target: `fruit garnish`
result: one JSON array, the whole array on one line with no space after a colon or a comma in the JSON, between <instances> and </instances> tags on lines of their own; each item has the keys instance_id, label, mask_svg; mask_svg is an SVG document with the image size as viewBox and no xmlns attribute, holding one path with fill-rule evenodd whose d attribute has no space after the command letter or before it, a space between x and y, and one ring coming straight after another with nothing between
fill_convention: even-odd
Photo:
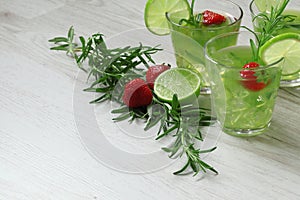
<instances>
[{"instance_id":1,"label":"fruit garnish","mask_svg":"<svg viewBox=\"0 0 300 200\"><path fill-rule=\"evenodd\" d=\"M258 66L259 68L259 64L255 62L251 62L249 63L248 63L243 66L244 70L242 70L240 71L240 75L244 80L241 81L244 87L252 91L257 91L261 90L266 87L267 84L263 82L258 81L257 79L256 72L253 70L257 69Z\"/></svg>"},{"instance_id":2,"label":"fruit garnish","mask_svg":"<svg viewBox=\"0 0 300 200\"><path fill-rule=\"evenodd\" d=\"M259 27L260 31L259 33L255 33L254 31L247 27L243 26L245 28L254 34L255 34L255 41L251 39L250 38L250 43L253 54L253 61L259 61L260 57L261 47L271 39L274 37L272 36L277 34L275 33L280 30L289 22L294 19L293 16L289 15L283 15L283 13L286 7L289 2L289 0L282 0L282 3L278 4L276 7L272 7L272 8L269 13L264 13L264 12L257 14L253 20L259 20L259 23L261 27Z\"/></svg>"},{"instance_id":3,"label":"fruit garnish","mask_svg":"<svg viewBox=\"0 0 300 200\"><path fill-rule=\"evenodd\" d=\"M277 61L282 58L284 58L282 73L284 75L294 74L295 73L300 72L300 34L292 33L283 33L272 38L263 45L260 49L260 50L259 54L262 60L267 64L271 64Z\"/></svg>"},{"instance_id":4,"label":"fruit garnish","mask_svg":"<svg viewBox=\"0 0 300 200\"><path fill-rule=\"evenodd\" d=\"M171 102L174 94L177 94L179 101L183 102L187 102L194 101L199 94L200 92L200 87L201 81L198 75L192 71L186 68L174 68L164 72L158 76L154 84L154 92L158 97L160 99L167 102Z\"/></svg>"},{"instance_id":5,"label":"fruit garnish","mask_svg":"<svg viewBox=\"0 0 300 200\"><path fill-rule=\"evenodd\" d=\"M242 78L249 79L253 78L255 73L256 72L251 70L251 69L255 69L255 68L259 67L259 64L255 62L251 62L246 64L242 67L245 69L247 69L240 72Z\"/></svg>"},{"instance_id":6,"label":"fruit garnish","mask_svg":"<svg viewBox=\"0 0 300 200\"><path fill-rule=\"evenodd\" d=\"M194 14L194 8L195 0L191 0L191 4L186 0L175 0L171 1L165 0L148 0L146 4L144 15L144 20L147 28L151 32L157 35L166 35L170 33L170 30L168 20L166 16L167 13L172 13L172 21L173 21L179 24L183 23L195 26L195 27L199 27L199 24L202 24L206 26L213 25L217 25L226 22L226 17L217 13L207 10L202 13Z\"/></svg>"},{"instance_id":7,"label":"fruit garnish","mask_svg":"<svg viewBox=\"0 0 300 200\"><path fill-rule=\"evenodd\" d=\"M216 25L221 24L226 21L226 17L223 16L223 15L213 12L209 10L205 10L202 14L202 23L207 26L210 25Z\"/></svg>"},{"instance_id":8,"label":"fruit garnish","mask_svg":"<svg viewBox=\"0 0 300 200\"><path fill-rule=\"evenodd\" d=\"M191 168L195 174L209 170L217 174L218 172L211 166L203 161L199 155L213 151L217 148L215 147L203 150L196 147L196 140L202 141L202 128L210 125L217 120L208 114L207 109L191 104L185 104L183 109L175 93L170 102L162 101L155 96L149 88L146 82L140 78L145 76L147 68L155 63L151 56L155 53L161 50L156 47L143 46L142 44L136 47L115 48L111 49L107 47L102 34L94 34L86 40L81 35L79 38L81 45L74 42L74 30L72 26L69 30L67 37L58 37L48 40L56 45L51 50L65 51L74 58L78 66L83 70L87 72L90 79L94 75L94 81L86 91L95 92L101 94L99 98L95 99L90 103L100 103L106 101L113 101L121 104L126 103L111 112L120 115L112 119L116 122L128 119L130 121L137 119L142 119L145 123L145 131L157 125L160 127L157 134L157 140L172 134L176 140L167 147L162 149L171 155L168 156L172 158L185 155L188 162L183 167L173 174L182 174ZM125 87L123 84L129 79L132 80L127 83ZM82 68L83 64L87 64L85 68Z\"/></svg>"},{"instance_id":9,"label":"fruit garnish","mask_svg":"<svg viewBox=\"0 0 300 200\"><path fill-rule=\"evenodd\" d=\"M157 77L163 72L170 69L170 66L168 65L164 65L165 64L161 65L157 65L149 67L146 73L146 81L148 85L151 88L149 89L154 89L154 83Z\"/></svg>"},{"instance_id":10,"label":"fruit garnish","mask_svg":"<svg viewBox=\"0 0 300 200\"><path fill-rule=\"evenodd\" d=\"M147 105L151 104L152 100L153 97L152 92L145 81L139 78L137 78L132 80L125 85L124 91L122 99L124 103L125 104L129 107L131 108L135 108L143 106L147 106Z\"/></svg>"},{"instance_id":11,"label":"fruit garnish","mask_svg":"<svg viewBox=\"0 0 300 200\"><path fill-rule=\"evenodd\" d=\"M166 13L170 12L174 13L173 16L174 18L178 19L178 23L181 19L190 17L190 8L189 4L187 0L171 0L173 1L165 0L148 0L146 4L144 14L144 18L145 24L149 31L157 35L165 35L170 33L170 31L168 21L166 17Z\"/></svg>"}]
</instances>

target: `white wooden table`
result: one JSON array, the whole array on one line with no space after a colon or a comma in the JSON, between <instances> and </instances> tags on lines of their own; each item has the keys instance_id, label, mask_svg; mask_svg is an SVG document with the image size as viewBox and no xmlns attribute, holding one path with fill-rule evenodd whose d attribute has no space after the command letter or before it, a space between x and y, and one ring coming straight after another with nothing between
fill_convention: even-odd
<instances>
[{"instance_id":1,"label":"white wooden table","mask_svg":"<svg viewBox=\"0 0 300 200\"><path fill-rule=\"evenodd\" d=\"M181 160L153 172L143 173L132 173L118 168L117 163L123 158L113 159L111 164L106 160L96 159L80 132L79 127L89 129L90 121L87 114L78 112L76 101L74 101L74 87L80 87L86 83L76 79L78 70L72 60L61 53L49 50L50 44L46 41L55 36L65 35L72 24L78 34L87 36L100 31L108 36L134 29L144 27L143 11L146 0L111 0L0 0L0 200L60 200L96 200L149 200L172 199L176 200L195 199L281 199L300 199L300 89L280 89L270 129L264 134L255 138L241 139L222 134L217 143L218 149L207 157L207 161L219 170L220 174L216 176L209 174L203 177L175 176L171 173L182 165ZM109 125L111 115L105 109L109 104L96 106L96 120L110 142L127 149L128 153L157 151L164 143L157 142L142 133L140 137L129 137L113 132L114 128ZM248 7L249 1L235 0L246 12L242 23L250 26ZM167 155L161 152L156 152L159 156L156 162L165 165ZM91 100L89 94L82 93L83 102L90 106L85 100ZM152 163L145 163L141 166L159 166ZM122 129L127 125L123 123L117 127ZM144 169L130 168L132 172ZM128 160L128 166L135 163ZM137 141L141 145L133 145ZM89 142L94 142L92 137ZM100 154L107 150L103 149Z\"/></svg>"}]
</instances>

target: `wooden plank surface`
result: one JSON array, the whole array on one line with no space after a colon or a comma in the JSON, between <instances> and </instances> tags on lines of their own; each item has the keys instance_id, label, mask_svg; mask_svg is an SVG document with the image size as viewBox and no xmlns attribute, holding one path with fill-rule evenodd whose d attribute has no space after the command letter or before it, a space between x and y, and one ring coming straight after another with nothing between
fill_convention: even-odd
<instances>
[{"instance_id":1,"label":"wooden plank surface","mask_svg":"<svg viewBox=\"0 0 300 200\"><path fill-rule=\"evenodd\" d=\"M263 135L253 138L243 139L221 134L217 142L218 149L207 157L208 161L220 171L220 176L209 175L203 177L173 176L172 172L183 164L179 161L153 172L134 174L115 170L96 159L88 149L79 132L80 127L89 128L92 123L86 114L77 112L74 97L74 88L85 86L85 81L77 76L79 72L72 60L61 53L50 51L47 40L55 36L64 35L72 24L79 35L87 36L93 33L101 32L110 37L119 33L144 27L143 18L144 0L111 1L97 0L0 0L0 146L0 200L13 200L51 199L94 200L135 200L172 199L176 200L191 199L271 199L299 199L300 170L300 89L280 89L270 129ZM96 118L109 141L129 151L147 153L158 150L165 142L154 142L152 135L148 136L143 133L129 137L113 132L115 125L108 120L111 115L103 111L109 104L95 107ZM249 1L235 0L245 11L244 25L251 25L248 9ZM166 164L164 158L165 154L158 152L158 163ZM86 93L82 93L84 100L90 98Z\"/></svg>"}]
</instances>

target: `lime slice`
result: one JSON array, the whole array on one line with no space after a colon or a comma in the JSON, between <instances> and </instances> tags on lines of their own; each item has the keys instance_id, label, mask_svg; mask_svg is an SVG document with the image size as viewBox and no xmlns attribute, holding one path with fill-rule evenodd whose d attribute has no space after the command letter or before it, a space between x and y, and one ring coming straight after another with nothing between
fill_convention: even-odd
<instances>
[{"instance_id":1,"label":"lime slice","mask_svg":"<svg viewBox=\"0 0 300 200\"><path fill-rule=\"evenodd\" d=\"M164 72L157 77L154 84L154 93L162 100L167 102L171 102L174 94L177 94L178 98L179 101L184 102L190 102L196 100L196 99L200 92L200 85L201 81L198 75L192 71L188 69L184 68L174 68Z\"/></svg>"},{"instance_id":2,"label":"lime slice","mask_svg":"<svg viewBox=\"0 0 300 200\"><path fill-rule=\"evenodd\" d=\"M175 18L184 19L182 18L187 19L189 16L190 12L190 8L189 4L187 0L148 0L146 4L144 15L144 18L146 26L151 32L157 35L165 35L170 33L168 22L166 16L166 12L170 12L174 13L175 17Z\"/></svg>"},{"instance_id":3,"label":"lime slice","mask_svg":"<svg viewBox=\"0 0 300 200\"><path fill-rule=\"evenodd\" d=\"M267 64L271 64L275 62L281 58L284 57L284 64L282 74L285 75L293 74L300 71L300 34L292 33L284 33L279 35L278 35L273 38L264 44L261 48L259 54L263 61Z\"/></svg>"},{"instance_id":4,"label":"lime slice","mask_svg":"<svg viewBox=\"0 0 300 200\"><path fill-rule=\"evenodd\" d=\"M275 7L274 8L280 5L282 5L282 4L284 0L254 0L254 2L256 6L260 12L267 12L271 11L271 7Z\"/></svg>"}]
</instances>

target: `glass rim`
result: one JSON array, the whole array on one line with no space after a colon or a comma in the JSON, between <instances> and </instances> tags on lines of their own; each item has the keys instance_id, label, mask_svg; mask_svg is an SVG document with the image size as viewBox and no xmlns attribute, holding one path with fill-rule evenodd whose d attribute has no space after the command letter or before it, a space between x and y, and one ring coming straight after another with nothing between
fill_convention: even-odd
<instances>
[{"instance_id":1,"label":"glass rim","mask_svg":"<svg viewBox=\"0 0 300 200\"><path fill-rule=\"evenodd\" d=\"M221 34L214 37L210 39L205 43L204 48L204 53L205 59L207 59L215 64L219 65L227 69L235 69L238 71L242 70L238 68L237 68L233 65L225 65L212 58L212 57L208 55L208 45L213 41L217 39L219 39L228 36L236 34L247 33L251 34L251 32L245 31L239 31L237 32L233 32ZM254 71L259 71L268 69L275 66L276 65L284 60L284 57L282 57L272 63L267 65L260 65L260 67L255 69L252 70ZM231 45L234 46L236 45ZM249 46L250 48L250 45Z\"/></svg>"},{"instance_id":2,"label":"glass rim","mask_svg":"<svg viewBox=\"0 0 300 200\"><path fill-rule=\"evenodd\" d=\"M249 5L250 14L252 14L254 16L258 15L260 13L261 13L255 4L255 0L251 0L250 4ZM299 10L299 7L297 3L295 4L297 5L291 5L291 2L293 1L290 1L286 8L287 10L287 8L290 10L291 9ZM296 8L292 8L288 8L290 6L288 5L292 6L296 6ZM256 7L257 11L257 13L254 11L254 6Z\"/></svg>"},{"instance_id":3,"label":"glass rim","mask_svg":"<svg viewBox=\"0 0 300 200\"><path fill-rule=\"evenodd\" d=\"M254 1L255 0L252 0L249 5L250 12L253 16L258 14L260 13L254 13L253 7Z\"/></svg>"},{"instance_id":4,"label":"glass rim","mask_svg":"<svg viewBox=\"0 0 300 200\"><path fill-rule=\"evenodd\" d=\"M225 27L232 26L241 21L243 17L244 12L243 11L241 7L237 4L236 3L229 0L222 0L230 3L231 3L231 4L236 6L240 11L240 16L233 22L225 26L212 27L206 26L205 30L206 29L211 30L215 30L224 28ZM200 28L196 28L198 27L193 28L186 26L184 26L171 20L170 16L169 15L173 13L171 12L166 12L165 15L169 23L170 23L178 27L180 27L190 29L196 30L198 29L202 29Z\"/></svg>"}]
</instances>

